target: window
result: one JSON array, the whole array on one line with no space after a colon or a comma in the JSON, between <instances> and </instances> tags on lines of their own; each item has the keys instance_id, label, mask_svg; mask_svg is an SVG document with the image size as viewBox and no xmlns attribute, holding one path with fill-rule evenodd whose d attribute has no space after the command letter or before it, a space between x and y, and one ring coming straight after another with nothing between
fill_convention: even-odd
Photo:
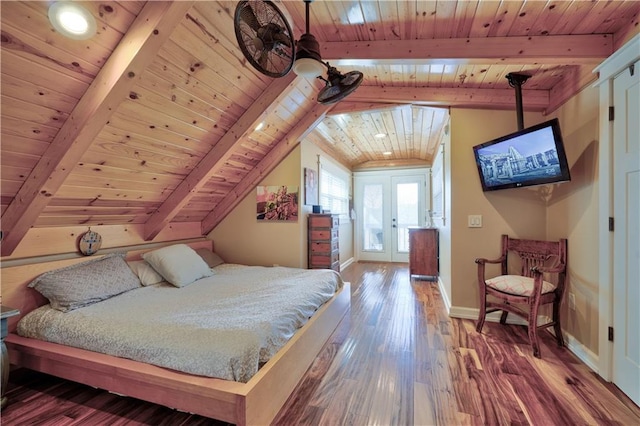
<instances>
[{"instance_id":1,"label":"window","mask_svg":"<svg viewBox=\"0 0 640 426\"><path fill-rule=\"evenodd\" d=\"M323 166L320 176L320 204L323 209L330 210L332 214L339 214L341 220L348 220L349 216L349 194L348 175L342 177L332 170L328 170Z\"/></svg>"}]
</instances>

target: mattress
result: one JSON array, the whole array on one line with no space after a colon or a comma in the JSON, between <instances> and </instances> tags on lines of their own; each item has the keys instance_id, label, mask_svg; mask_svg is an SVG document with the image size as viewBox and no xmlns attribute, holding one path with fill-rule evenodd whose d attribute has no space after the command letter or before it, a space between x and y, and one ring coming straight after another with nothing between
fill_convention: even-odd
<instances>
[{"instance_id":1,"label":"mattress","mask_svg":"<svg viewBox=\"0 0 640 426\"><path fill-rule=\"evenodd\" d=\"M179 288L163 282L152 286L138 288L100 302L68 312L61 312L46 305L35 310L23 317L18 324L17 331L20 335L134 360L192 374L242 382L246 382L292 337L296 330L303 326L318 308L332 297L344 285L339 274L331 270L309 270L293 268L249 266L224 264L214 268L214 275Z\"/></svg>"}]
</instances>

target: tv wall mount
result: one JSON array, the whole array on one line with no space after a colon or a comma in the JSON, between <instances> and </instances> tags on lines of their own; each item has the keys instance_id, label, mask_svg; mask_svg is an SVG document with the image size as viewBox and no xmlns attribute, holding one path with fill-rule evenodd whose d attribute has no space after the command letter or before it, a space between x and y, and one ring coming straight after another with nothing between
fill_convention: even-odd
<instances>
[{"instance_id":1,"label":"tv wall mount","mask_svg":"<svg viewBox=\"0 0 640 426\"><path fill-rule=\"evenodd\" d=\"M506 77L510 86L514 88L516 92L516 108L517 116L518 130L523 130L524 128L523 108L522 95L522 86L531 76L527 74L519 73L510 73L506 75Z\"/></svg>"}]
</instances>

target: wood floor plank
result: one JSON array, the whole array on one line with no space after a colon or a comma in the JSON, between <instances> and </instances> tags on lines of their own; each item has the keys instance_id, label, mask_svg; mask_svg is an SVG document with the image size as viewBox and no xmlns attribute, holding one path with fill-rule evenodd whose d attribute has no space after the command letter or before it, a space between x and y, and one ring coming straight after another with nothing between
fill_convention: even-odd
<instances>
[{"instance_id":1,"label":"wood floor plank","mask_svg":"<svg viewBox=\"0 0 640 426\"><path fill-rule=\"evenodd\" d=\"M409 425L640 425L640 409L610 383L606 383L566 349L557 347L555 340L549 333L541 333L542 360L532 356L525 326L486 323L482 333L476 333L474 321L449 318L436 283L410 279L407 264L371 263L354 263L342 272L344 280L351 282L352 299L351 308L274 421L278 425L364 425L402 426ZM0 415L3 425L204 425L221 426L225 423L110 393L24 369L11 372L7 394L9 404Z\"/></svg>"}]
</instances>

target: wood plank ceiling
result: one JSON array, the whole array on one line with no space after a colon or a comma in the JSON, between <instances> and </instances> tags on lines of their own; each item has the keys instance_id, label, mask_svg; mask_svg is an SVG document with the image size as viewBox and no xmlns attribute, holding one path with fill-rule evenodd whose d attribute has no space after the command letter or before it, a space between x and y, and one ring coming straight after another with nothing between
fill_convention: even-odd
<instances>
[{"instance_id":1,"label":"wood plank ceiling","mask_svg":"<svg viewBox=\"0 0 640 426\"><path fill-rule=\"evenodd\" d=\"M201 222L203 235L213 229L254 186L306 136L351 169L394 162L431 163L451 106L514 109L514 94L505 77L508 72L525 72L532 76L523 88L524 109L551 112L595 78L591 69L638 32L639 1L315 1L311 4L310 31L320 42L322 57L341 70L359 69L366 76L362 85L345 100L330 106L316 104L315 97L323 82L289 75L278 79L267 77L249 65L238 48L232 23L236 2L81 1L98 21L98 33L88 41L70 40L55 31L47 19L48 1L2 2L1 159L2 256L10 255L30 227L144 223L146 239L151 239L170 222ZM305 31L304 2L278 0L277 5L289 19L296 39Z\"/></svg>"}]
</instances>

